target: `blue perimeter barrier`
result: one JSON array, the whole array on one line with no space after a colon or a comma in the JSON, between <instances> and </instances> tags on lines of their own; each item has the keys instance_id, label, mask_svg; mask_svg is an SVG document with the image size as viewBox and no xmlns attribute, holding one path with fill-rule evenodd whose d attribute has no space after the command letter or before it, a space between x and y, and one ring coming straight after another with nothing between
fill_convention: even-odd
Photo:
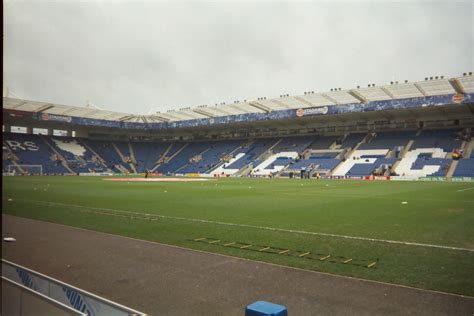
<instances>
[{"instance_id":1,"label":"blue perimeter barrier","mask_svg":"<svg viewBox=\"0 0 474 316\"><path fill-rule=\"evenodd\" d=\"M262 301L258 301L254 303L247 306L245 312L245 316L287 316L288 314L287 309L285 306L276 304L270 302Z\"/></svg>"}]
</instances>

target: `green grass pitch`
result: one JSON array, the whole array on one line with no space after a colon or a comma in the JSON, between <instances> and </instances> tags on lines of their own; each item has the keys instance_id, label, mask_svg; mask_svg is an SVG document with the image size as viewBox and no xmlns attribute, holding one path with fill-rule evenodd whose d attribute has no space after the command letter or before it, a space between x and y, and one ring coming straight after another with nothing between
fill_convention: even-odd
<instances>
[{"instance_id":1,"label":"green grass pitch","mask_svg":"<svg viewBox=\"0 0 474 316\"><path fill-rule=\"evenodd\" d=\"M119 182L105 181L99 177L4 177L2 207L4 213L74 226L142 239L305 269L467 295L474 297L474 183L309 180L271 179L214 179L203 182ZM289 253L275 254L193 241L203 237L244 244L290 249ZM295 250L309 252L316 257L330 255L329 260L316 260L290 255ZM130 218L129 214L122 211L156 215L161 217ZM351 264L357 262L368 264L377 261L372 268ZM355 260L347 264L335 263L346 258ZM408 242L417 244L390 243L386 241ZM442 248L437 246L453 247L457 249Z\"/></svg>"}]
</instances>

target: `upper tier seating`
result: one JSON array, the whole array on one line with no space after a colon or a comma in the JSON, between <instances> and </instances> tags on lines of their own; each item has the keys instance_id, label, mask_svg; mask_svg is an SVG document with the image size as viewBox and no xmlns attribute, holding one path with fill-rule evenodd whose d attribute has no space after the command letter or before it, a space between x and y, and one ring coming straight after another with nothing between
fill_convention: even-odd
<instances>
[{"instance_id":1,"label":"upper tier seating","mask_svg":"<svg viewBox=\"0 0 474 316\"><path fill-rule=\"evenodd\" d=\"M344 148L353 149L357 144L363 140L366 135L365 133L363 134L359 134L351 134L346 137L342 142L341 146L339 147Z\"/></svg>"},{"instance_id":2,"label":"upper tier seating","mask_svg":"<svg viewBox=\"0 0 474 316\"><path fill-rule=\"evenodd\" d=\"M360 145L358 149L387 149L392 150L397 147L402 147L406 146L410 139L414 138L416 134L415 132L400 132L396 133L392 132L382 132L376 134L370 141L369 143L365 143Z\"/></svg>"},{"instance_id":3,"label":"upper tier seating","mask_svg":"<svg viewBox=\"0 0 474 316\"><path fill-rule=\"evenodd\" d=\"M459 131L455 130L427 130L422 132L419 136L415 137L414 142L410 149L433 148L440 148L449 153L456 148L460 148L463 141L457 138Z\"/></svg>"},{"instance_id":4,"label":"upper tier seating","mask_svg":"<svg viewBox=\"0 0 474 316\"><path fill-rule=\"evenodd\" d=\"M309 149L319 150L320 149L329 149L329 148L332 144L336 142L336 140L340 137L336 136L315 136L316 140L311 143L309 147Z\"/></svg>"},{"instance_id":5,"label":"upper tier seating","mask_svg":"<svg viewBox=\"0 0 474 316\"><path fill-rule=\"evenodd\" d=\"M300 153L304 150L313 142L314 138L315 137L286 137L281 140L272 150L273 153L286 152L295 152Z\"/></svg>"}]
</instances>

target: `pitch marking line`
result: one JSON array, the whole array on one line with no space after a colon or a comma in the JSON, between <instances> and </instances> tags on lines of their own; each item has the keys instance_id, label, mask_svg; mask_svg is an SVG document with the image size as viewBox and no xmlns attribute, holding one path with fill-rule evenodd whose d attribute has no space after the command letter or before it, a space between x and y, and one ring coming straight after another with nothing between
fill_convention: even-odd
<instances>
[{"instance_id":1,"label":"pitch marking line","mask_svg":"<svg viewBox=\"0 0 474 316\"><path fill-rule=\"evenodd\" d=\"M246 224L241 224L208 220L191 218L179 217L164 215L129 211L106 208L101 208L78 205L54 202L24 199L15 199L29 202L54 206L61 206L73 208L98 210L107 211L119 212L127 214L134 214L144 216L148 216L169 219L203 223L230 226L250 228L273 231L290 233L312 235L317 236L332 237L344 239L358 240L376 242L421 247L443 249L459 251L474 252L474 249L468 248L447 246L443 245L428 244L422 243L380 239L364 237L344 235L334 234L330 233L314 232L307 231L261 226ZM5 200L6 196L1 198Z\"/></svg>"},{"instance_id":2,"label":"pitch marking line","mask_svg":"<svg viewBox=\"0 0 474 316\"><path fill-rule=\"evenodd\" d=\"M469 190L474 189L474 187L469 187L471 188L468 188L457 190L457 192L461 192Z\"/></svg>"}]
</instances>

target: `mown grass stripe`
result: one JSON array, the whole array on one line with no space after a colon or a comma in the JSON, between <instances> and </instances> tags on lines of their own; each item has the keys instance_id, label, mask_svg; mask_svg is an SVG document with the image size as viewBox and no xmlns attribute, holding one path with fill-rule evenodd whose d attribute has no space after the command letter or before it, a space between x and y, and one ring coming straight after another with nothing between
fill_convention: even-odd
<instances>
[{"instance_id":1,"label":"mown grass stripe","mask_svg":"<svg viewBox=\"0 0 474 316\"><path fill-rule=\"evenodd\" d=\"M375 242L421 247L470 252L474 252L474 249L441 245L412 242L371 238L365 237L344 235L328 233L314 232L299 230L288 229L254 225L233 223L208 220L173 216L136 212L105 208L100 208L87 206L45 201L25 199L15 199L17 200L46 205L55 206L60 206L83 209L92 209L97 210L121 212L138 215L185 221L221 225L250 228L273 231L320 236L329 237ZM8 198L2 197L3 201Z\"/></svg>"}]
</instances>

